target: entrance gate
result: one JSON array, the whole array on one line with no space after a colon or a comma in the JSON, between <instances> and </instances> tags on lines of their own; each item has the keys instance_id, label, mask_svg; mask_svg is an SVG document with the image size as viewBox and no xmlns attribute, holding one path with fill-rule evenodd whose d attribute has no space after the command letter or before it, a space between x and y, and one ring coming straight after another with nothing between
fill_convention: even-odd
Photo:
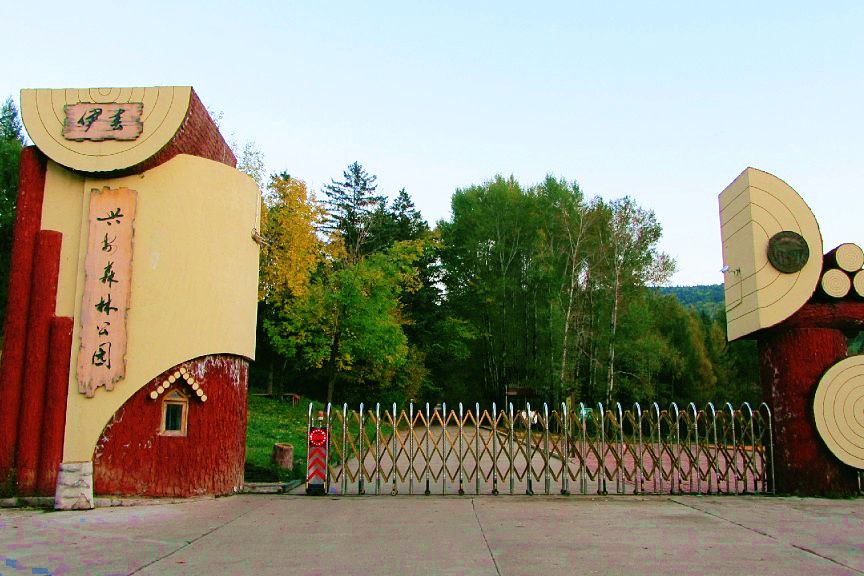
<instances>
[{"instance_id":1,"label":"entrance gate","mask_svg":"<svg viewBox=\"0 0 864 576\"><path fill-rule=\"evenodd\" d=\"M746 403L736 410L729 402L718 409L710 403L700 411L692 403L682 410L674 403L662 410L656 402L644 409L638 403L625 410L621 405L589 407L581 403L571 412L566 404L553 411L545 403L541 412L530 407L515 412L511 403L506 410L471 408L430 407L384 408L351 410L329 406L322 419L328 430L326 490L332 494L572 494L660 494L773 493L773 445L771 412L764 403L755 411ZM309 427L315 425L309 404Z\"/></svg>"}]
</instances>

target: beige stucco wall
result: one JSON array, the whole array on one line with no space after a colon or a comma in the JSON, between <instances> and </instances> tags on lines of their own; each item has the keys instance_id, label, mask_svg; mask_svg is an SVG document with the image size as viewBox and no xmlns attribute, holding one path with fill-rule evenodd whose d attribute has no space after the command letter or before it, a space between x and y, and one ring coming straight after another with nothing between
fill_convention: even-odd
<instances>
[{"instance_id":1,"label":"beige stucco wall","mask_svg":"<svg viewBox=\"0 0 864 576\"><path fill-rule=\"evenodd\" d=\"M259 251L250 234L259 223L259 192L253 180L229 166L188 155L181 155L146 173L121 178L89 179L49 162L41 227L62 232L63 236L56 314L75 317L63 461L90 460L101 432L117 409L148 381L174 365L199 356L222 353L254 358ZM76 374L80 334L80 317L88 228L86 221L90 189L106 186L131 188L139 192L134 242L131 300L128 316L128 341L126 377L117 383L113 391L98 389L93 399L79 393Z\"/></svg>"}]
</instances>

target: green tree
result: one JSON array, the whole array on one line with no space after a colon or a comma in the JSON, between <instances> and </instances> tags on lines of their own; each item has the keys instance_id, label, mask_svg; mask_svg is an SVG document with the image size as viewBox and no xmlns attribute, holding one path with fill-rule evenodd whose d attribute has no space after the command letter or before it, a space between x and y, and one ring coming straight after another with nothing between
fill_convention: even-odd
<instances>
[{"instance_id":1,"label":"green tree","mask_svg":"<svg viewBox=\"0 0 864 576\"><path fill-rule=\"evenodd\" d=\"M284 173L272 176L264 193L261 214L261 246L259 284L259 299L256 362L249 378L263 384L272 396L285 381L284 372L287 363L272 346L264 325L276 319L279 311L292 303L294 298L306 296L313 275L324 259L324 244L317 234L317 229L323 214L323 208L308 191L304 182ZM282 374L277 378L277 369L280 365Z\"/></svg>"},{"instance_id":2,"label":"green tree","mask_svg":"<svg viewBox=\"0 0 864 576\"><path fill-rule=\"evenodd\" d=\"M8 284L11 260L11 253L18 187L18 177L20 157L24 142L23 130L15 104L10 96L0 108L0 322L5 318L8 292Z\"/></svg>"},{"instance_id":3,"label":"green tree","mask_svg":"<svg viewBox=\"0 0 864 576\"><path fill-rule=\"evenodd\" d=\"M366 245L370 235L370 230L373 220L372 216L384 202L384 198L376 194L377 188L376 175L369 175L363 167L355 160L343 173L343 181L331 180L331 184L325 185L324 191L327 198L324 202L328 210L322 227L327 233L339 235L342 239L349 261L356 262L368 252Z\"/></svg>"},{"instance_id":4,"label":"green tree","mask_svg":"<svg viewBox=\"0 0 864 576\"><path fill-rule=\"evenodd\" d=\"M661 228L653 212L639 207L629 196L609 203L608 223L602 240L607 260L607 286L610 293L611 304L608 346L608 370L606 396L607 403L611 402L614 389L615 375L615 358L619 320L624 292L631 286L641 287L647 284L658 284L666 281L674 271L674 262L666 255L657 251L657 245L662 234Z\"/></svg>"},{"instance_id":5,"label":"green tree","mask_svg":"<svg viewBox=\"0 0 864 576\"><path fill-rule=\"evenodd\" d=\"M627 198L609 203L599 200L586 204L577 184L551 178L527 189L514 180L497 177L486 184L455 192L452 202L452 220L438 224L444 246L442 250L443 280L446 286L446 307L454 316L469 322L479 338L471 344L471 357L464 364L464 375L478 383L475 395L487 398L500 398L505 390L517 388L532 396L557 402L569 393L610 401L616 397L615 379L622 370L634 371L633 365L617 366L619 350L629 347L640 331L629 329L646 318L627 313L632 301L650 284L663 282L673 270L673 262L656 248L662 231L653 213ZM635 378L625 373L628 387L624 395L642 394L629 388L646 386L650 379ZM660 337L640 342L648 351L665 345ZM627 327L623 341L617 332ZM656 366L648 366L649 377Z\"/></svg>"},{"instance_id":6,"label":"green tree","mask_svg":"<svg viewBox=\"0 0 864 576\"><path fill-rule=\"evenodd\" d=\"M405 364L409 355L409 346L402 327L399 297L403 291L414 289L416 282L413 263L419 255L420 248L416 243L399 242L389 249L347 264L325 262L312 281L305 296L294 298L279 311L277 320L269 322L268 331L275 348L286 357L297 361L307 368L322 370L327 388L327 401L332 402L339 383L343 399L350 391L346 388L372 385L385 390L393 385L396 370ZM417 393L406 389L405 394Z\"/></svg>"}]
</instances>

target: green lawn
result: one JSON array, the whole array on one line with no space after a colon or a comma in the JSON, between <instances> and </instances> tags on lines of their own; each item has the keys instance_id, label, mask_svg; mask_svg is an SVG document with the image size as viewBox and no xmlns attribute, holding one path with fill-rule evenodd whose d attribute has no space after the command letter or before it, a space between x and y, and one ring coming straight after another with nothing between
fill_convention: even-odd
<instances>
[{"instance_id":1,"label":"green lawn","mask_svg":"<svg viewBox=\"0 0 864 576\"><path fill-rule=\"evenodd\" d=\"M245 479L250 482L263 481L284 481L303 478L305 473L307 447L306 432L309 400L304 398L297 406L292 406L290 400L282 400L261 396L250 396L248 403L248 415L246 449L246 464ZM288 443L294 445L294 471L277 471L271 463L272 448L275 443ZM322 408L316 402L315 411Z\"/></svg>"},{"instance_id":2,"label":"green lawn","mask_svg":"<svg viewBox=\"0 0 864 576\"><path fill-rule=\"evenodd\" d=\"M294 479L305 479L307 448L307 418L310 399L302 398L298 406L292 406L290 400L281 400L264 396L249 396L248 403L245 480L251 482L287 481ZM274 443L286 443L294 445L294 471L279 471L270 463ZM354 439L360 431L355 417L349 418L348 431ZM381 438L389 438L393 427L383 422L380 427ZM366 421L364 433L374 443L374 425ZM314 402L313 416L325 408L320 402ZM331 462L336 463L337 455L331 452Z\"/></svg>"}]
</instances>

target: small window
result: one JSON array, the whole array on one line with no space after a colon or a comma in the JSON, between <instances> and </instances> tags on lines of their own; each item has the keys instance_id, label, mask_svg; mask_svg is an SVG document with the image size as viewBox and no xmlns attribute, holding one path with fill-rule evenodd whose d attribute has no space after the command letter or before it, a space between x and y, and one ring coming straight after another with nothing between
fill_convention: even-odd
<instances>
[{"instance_id":1,"label":"small window","mask_svg":"<svg viewBox=\"0 0 864 576\"><path fill-rule=\"evenodd\" d=\"M168 436L186 436L187 430L188 399L181 393L175 390L167 394L163 402L161 434Z\"/></svg>"}]
</instances>

